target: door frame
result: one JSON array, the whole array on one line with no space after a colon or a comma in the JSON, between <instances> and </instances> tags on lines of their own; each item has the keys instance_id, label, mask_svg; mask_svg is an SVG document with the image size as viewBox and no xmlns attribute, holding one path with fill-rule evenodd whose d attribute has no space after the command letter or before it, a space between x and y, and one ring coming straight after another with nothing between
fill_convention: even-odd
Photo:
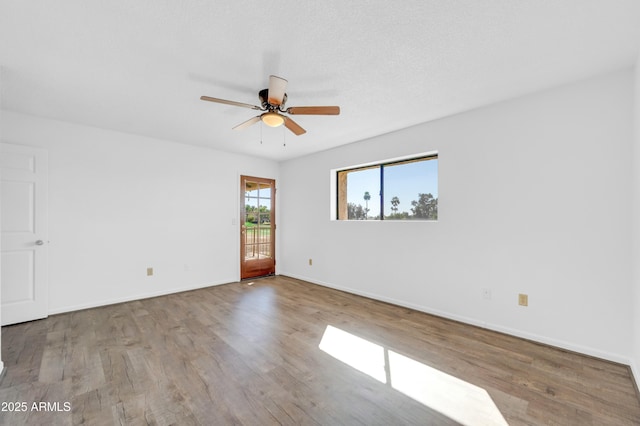
<instances>
[{"instance_id":1,"label":"door frame","mask_svg":"<svg viewBox=\"0 0 640 426\"><path fill-rule=\"evenodd\" d=\"M240 280L255 278L263 276L274 275L276 270L276 180L271 178L266 178L244 175L240 175L240 213L239 218L240 224L239 228L240 248L239 252L240 268ZM247 181L262 184L268 184L271 189L269 221L270 223L270 251L271 255L270 259L262 259L246 261L245 254L246 223L245 192ZM249 264L251 261L253 265Z\"/></svg>"}]
</instances>

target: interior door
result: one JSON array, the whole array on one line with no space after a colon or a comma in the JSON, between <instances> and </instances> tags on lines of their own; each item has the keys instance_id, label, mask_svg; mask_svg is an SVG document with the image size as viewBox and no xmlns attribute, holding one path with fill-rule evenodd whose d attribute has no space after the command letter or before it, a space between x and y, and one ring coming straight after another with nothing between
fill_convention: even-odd
<instances>
[{"instance_id":1,"label":"interior door","mask_svg":"<svg viewBox=\"0 0 640 426\"><path fill-rule=\"evenodd\" d=\"M0 147L0 212L1 312L1 324L5 325L44 318L48 316L48 293L47 260L48 254L47 237L47 204L48 160L47 151L42 149L2 143Z\"/></svg>"},{"instance_id":2,"label":"interior door","mask_svg":"<svg viewBox=\"0 0 640 426\"><path fill-rule=\"evenodd\" d=\"M241 279L245 279L275 274L275 231L276 227L275 220L275 180L271 179L246 176L241 176L241 216L240 220L241 226Z\"/></svg>"}]
</instances>

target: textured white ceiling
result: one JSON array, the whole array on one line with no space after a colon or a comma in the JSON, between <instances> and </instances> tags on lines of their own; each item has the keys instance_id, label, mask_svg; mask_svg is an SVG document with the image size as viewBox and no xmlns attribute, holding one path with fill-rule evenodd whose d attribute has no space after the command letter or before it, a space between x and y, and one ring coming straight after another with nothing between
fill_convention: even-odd
<instances>
[{"instance_id":1,"label":"textured white ceiling","mask_svg":"<svg viewBox=\"0 0 640 426\"><path fill-rule=\"evenodd\" d=\"M484 105L605 72L632 66L640 50L640 1L634 0L379 0L357 1L329 0L321 2L293 0L252 1L178 0L0 0L0 24L1 108L10 110L135 134L283 160L345 144ZM230 128L257 114L252 110L200 101L202 94L258 105L257 91L266 87L269 73L289 79L287 106L340 105L341 116L295 116L296 120L308 133L298 137L282 128L273 129L259 124L239 132Z\"/></svg>"}]
</instances>

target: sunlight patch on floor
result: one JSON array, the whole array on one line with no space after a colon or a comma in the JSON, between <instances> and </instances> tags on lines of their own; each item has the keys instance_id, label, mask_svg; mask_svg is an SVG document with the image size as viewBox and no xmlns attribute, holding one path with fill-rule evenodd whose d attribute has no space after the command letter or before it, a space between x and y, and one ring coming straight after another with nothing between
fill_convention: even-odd
<instances>
[{"instance_id":1,"label":"sunlight patch on floor","mask_svg":"<svg viewBox=\"0 0 640 426\"><path fill-rule=\"evenodd\" d=\"M386 383L385 357L384 348L381 346L337 328L328 325L324 333L319 348L333 357L366 374L383 383Z\"/></svg>"},{"instance_id":2,"label":"sunlight patch on floor","mask_svg":"<svg viewBox=\"0 0 640 426\"><path fill-rule=\"evenodd\" d=\"M509 425L486 390L434 368L388 349L382 346L332 326L328 325L325 330L319 348L331 356L364 373L434 410L464 425Z\"/></svg>"}]
</instances>

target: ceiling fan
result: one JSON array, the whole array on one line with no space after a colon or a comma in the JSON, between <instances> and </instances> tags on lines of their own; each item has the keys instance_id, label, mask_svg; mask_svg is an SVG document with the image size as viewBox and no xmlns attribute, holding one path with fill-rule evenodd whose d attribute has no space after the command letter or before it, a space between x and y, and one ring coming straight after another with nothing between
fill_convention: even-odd
<instances>
[{"instance_id":1,"label":"ceiling fan","mask_svg":"<svg viewBox=\"0 0 640 426\"><path fill-rule=\"evenodd\" d=\"M201 96L201 100L248 108L264 112L234 127L233 130L240 130L250 126L260 121L271 127L277 127L283 124L296 135L301 135L307 132L288 116L283 114L294 115L340 115L340 106L313 106L291 107L285 108L285 104L287 100L287 94L285 93L288 81L280 77L272 75L269 78L269 88L259 91L258 95L261 102L261 106L254 105L222 99L206 96Z\"/></svg>"}]
</instances>

